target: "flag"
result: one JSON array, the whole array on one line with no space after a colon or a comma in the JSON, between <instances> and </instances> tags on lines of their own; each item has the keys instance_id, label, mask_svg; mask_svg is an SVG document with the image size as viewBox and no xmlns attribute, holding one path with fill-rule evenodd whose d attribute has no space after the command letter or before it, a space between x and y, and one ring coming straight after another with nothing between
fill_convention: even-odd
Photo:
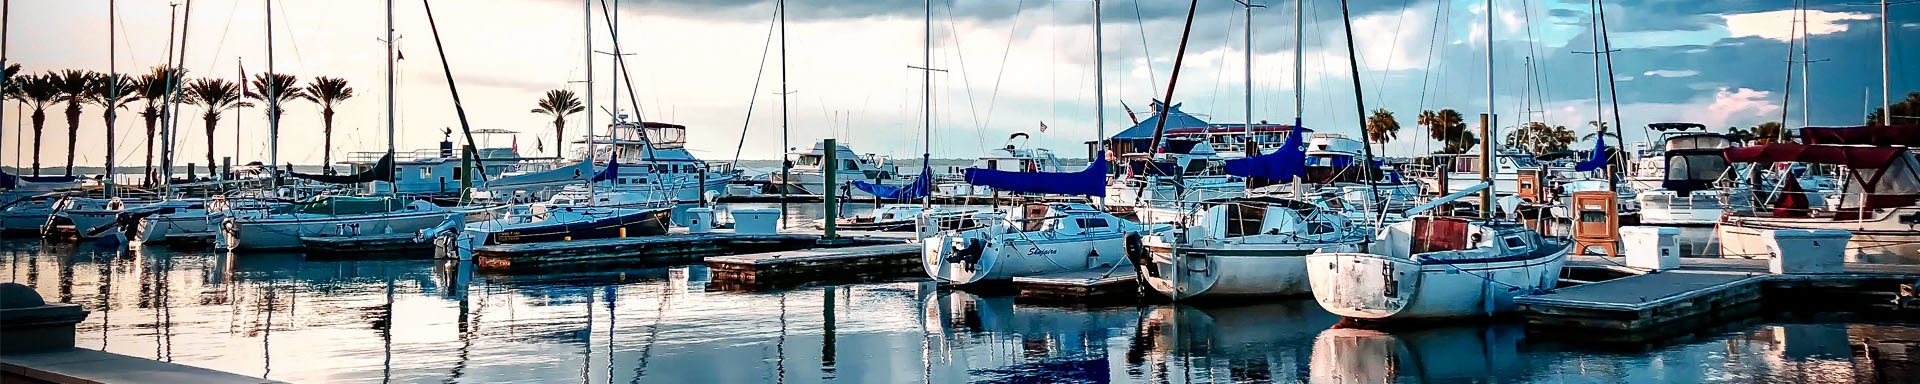
<instances>
[{"instance_id":1,"label":"flag","mask_svg":"<svg viewBox=\"0 0 1920 384\"><path fill-rule=\"evenodd\" d=\"M542 140L538 140L540 141L536 141L536 151L544 154L544 141Z\"/></svg>"},{"instance_id":2,"label":"flag","mask_svg":"<svg viewBox=\"0 0 1920 384\"><path fill-rule=\"evenodd\" d=\"M1043 122L1045 121L1041 121L1039 125L1039 131L1043 133L1048 129L1048 126Z\"/></svg>"},{"instance_id":3,"label":"flag","mask_svg":"<svg viewBox=\"0 0 1920 384\"><path fill-rule=\"evenodd\" d=\"M1121 102L1122 106L1125 111L1129 116L1129 117L1135 125L1139 125L1139 121L1136 114L1132 111L1130 107L1123 102Z\"/></svg>"},{"instance_id":4,"label":"flag","mask_svg":"<svg viewBox=\"0 0 1920 384\"><path fill-rule=\"evenodd\" d=\"M516 155L519 153L519 148L517 142L517 135L513 135L515 136L512 136L512 143L511 147L513 151Z\"/></svg>"}]
</instances>

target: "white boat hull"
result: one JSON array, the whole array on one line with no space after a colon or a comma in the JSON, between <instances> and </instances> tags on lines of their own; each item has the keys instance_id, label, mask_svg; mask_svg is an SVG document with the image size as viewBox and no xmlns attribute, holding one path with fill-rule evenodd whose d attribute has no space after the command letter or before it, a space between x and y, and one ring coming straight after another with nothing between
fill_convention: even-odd
<instances>
[{"instance_id":1,"label":"white boat hull","mask_svg":"<svg viewBox=\"0 0 1920 384\"><path fill-rule=\"evenodd\" d=\"M0 213L0 230L9 233L38 233L41 227L47 223L48 216L52 214L51 209L40 208L42 209L29 209Z\"/></svg>"},{"instance_id":2,"label":"white boat hull","mask_svg":"<svg viewBox=\"0 0 1920 384\"><path fill-rule=\"evenodd\" d=\"M1243 297L1296 296L1312 294L1307 271L1306 256L1317 251L1346 252L1359 251L1355 243L1264 245L1257 249L1182 248L1177 254L1163 244L1148 244L1147 248L1152 255L1153 264L1144 279L1149 287L1164 295L1179 300Z\"/></svg>"},{"instance_id":3,"label":"white boat hull","mask_svg":"<svg viewBox=\"0 0 1920 384\"><path fill-rule=\"evenodd\" d=\"M196 211L146 217L141 219L137 225L137 240L142 243L158 244L193 239L211 239L216 235L214 225L210 224L205 212Z\"/></svg>"},{"instance_id":4,"label":"white boat hull","mask_svg":"<svg viewBox=\"0 0 1920 384\"><path fill-rule=\"evenodd\" d=\"M103 211L89 210L68 210L62 213L73 222L76 236L81 239L114 238L123 238L122 230L116 222L120 210Z\"/></svg>"},{"instance_id":5,"label":"white boat hull","mask_svg":"<svg viewBox=\"0 0 1920 384\"><path fill-rule=\"evenodd\" d=\"M1763 259L1771 257L1767 241L1761 234L1762 230L1781 229L1822 229L1845 230L1854 233L1847 246L1845 261L1865 263L1912 263L1920 259L1920 230L1914 226L1901 223L1901 217L1913 217L1920 220L1920 207L1903 207L1894 209L1870 219L1858 221L1836 221L1829 218L1788 218L1730 217L1716 229L1721 245L1721 256L1729 258L1754 258Z\"/></svg>"},{"instance_id":6,"label":"white boat hull","mask_svg":"<svg viewBox=\"0 0 1920 384\"><path fill-rule=\"evenodd\" d=\"M954 284L972 284L993 281L1008 281L1015 277L1030 276L1095 269L1110 269L1129 263L1126 257L1125 240L1127 233L1112 233L1060 238L1026 238L1019 233L1003 235L992 239L968 235L976 233L967 232L937 234L923 241L923 266L931 278ZM985 246L976 262L948 261L950 256L955 256L969 239Z\"/></svg>"},{"instance_id":7,"label":"white boat hull","mask_svg":"<svg viewBox=\"0 0 1920 384\"><path fill-rule=\"evenodd\" d=\"M335 216L331 215L297 214L292 217L278 216L268 219L228 219L221 233L222 245L234 251L283 250L303 248L302 237L352 236L363 234L409 233L439 225L458 212L446 211L429 211Z\"/></svg>"},{"instance_id":8,"label":"white boat hull","mask_svg":"<svg viewBox=\"0 0 1920 384\"><path fill-rule=\"evenodd\" d=\"M1514 310L1513 297L1555 287L1568 252L1573 247L1561 246L1559 250L1544 256L1517 260L1469 261L1447 264L1429 264L1365 253L1324 253L1307 256L1306 266L1316 301L1329 312L1352 319L1374 320L1446 319L1490 316Z\"/></svg>"}]
</instances>

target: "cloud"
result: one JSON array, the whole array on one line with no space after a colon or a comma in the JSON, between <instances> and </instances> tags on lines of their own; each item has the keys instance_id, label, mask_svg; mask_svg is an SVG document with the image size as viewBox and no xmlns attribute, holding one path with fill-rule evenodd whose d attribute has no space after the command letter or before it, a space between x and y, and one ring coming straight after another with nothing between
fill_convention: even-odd
<instances>
[{"instance_id":1,"label":"cloud","mask_svg":"<svg viewBox=\"0 0 1920 384\"><path fill-rule=\"evenodd\" d=\"M1729 14L1720 16L1725 20L1730 37L1758 37L1780 41L1787 41L1792 38L1795 28L1791 26L1799 20L1794 9L1741 14ZM1873 15L1865 13L1835 12L1808 10L1806 14L1806 28L1804 33L1808 35L1821 35L1845 32L1849 27L1844 21L1874 19Z\"/></svg>"},{"instance_id":2,"label":"cloud","mask_svg":"<svg viewBox=\"0 0 1920 384\"><path fill-rule=\"evenodd\" d=\"M1644 76L1655 77L1680 78L1696 76L1700 72L1693 70L1666 70L1651 70L1643 73Z\"/></svg>"},{"instance_id":3,"label":"cloud","mask_svg":"<svg viewBox=\"0 0 1920 384\"><path fill-rule=\"evenodd\" d=\"M1706 107L1707 113L1702 122L1710 127L1737 125L1746 125L1766 120L1781 108L1769 99L1771 92L1742 88L1735 90L1723 87L1716 91L1711 103Z\"/></svg>"}]
</instances>

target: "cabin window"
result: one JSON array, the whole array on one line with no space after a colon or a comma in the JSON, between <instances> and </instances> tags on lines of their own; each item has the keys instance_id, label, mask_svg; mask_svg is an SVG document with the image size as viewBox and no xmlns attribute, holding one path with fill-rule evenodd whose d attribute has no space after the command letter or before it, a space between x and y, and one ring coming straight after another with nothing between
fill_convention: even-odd
<instances>
[{"instance_id":1,"label":"cabin window","mask_svg":"<svg viewBox=\"0 0 1920 384\"><path fill-rule=\"evenodd\" d=\"M419 174L421 179L431 179L432 176L431 167L424 166L419 168Z\"/></svg>"},{"instance_id":2,"label":"cabin window","mask_svg":"<svg viewBox=\"0 0 1920 384\"><path fill-rule=\"evenodd\" d=\"M1525 241L1518 237L1511 237L1504 237L1503 239L1506 247L1510 249L1520 249L1525 248L1526 244Z\"/></svg>"},{"instance_id":3,"label":"cabin window","mask_svg":"<svg viewBox=\"0 0 1920 384\"><path fill-rule=\"evenodd\" d=\"M842 164L842 169L849 170L858 170L859 168L857 160L845 159L841 160Z\"/></svg>"},{"instance_id":4,"label":"cabin window","mask_svg":"<svg viewBox=\"0 0 1920 384\"><path fill-rule=\"evenodd\" d=\"M1080 227L1084 229L1106 228L1110 226L1105 218L1081 218L1076 220Z\"/></svg>"},{"instance_id":5,"label":"cabin window","mask_svg":"<svg viewBox=\"0 0 1920 384\"><path fill-rule=\"evenodd\" d=\"M998 160L993 160L989 159L991 160L987 160L987 167L985 168L989 169L998 170L997 161Z\"/></svg>"},{"instance_id":6,"label":"cabin window","mask_svg":"<svg viewBox=\"0 0 1920 384\"><path fill-rule=\"evenodd\" d=\"M811 166L816 166L821 163L822 157L814 155L802 155L797 162L798 165Z\"/></svg>"},{"instance_id":7,"label":"cabin window","mask_svg":"<svg viewBox=\"0 0 1920 384\"><path fill-rule=\"evenodd\" d=\"M457 168L453 169L453 173L452 178L455 180L462 180L464 167L461 168Z\"/></svg>"}]
</instances>

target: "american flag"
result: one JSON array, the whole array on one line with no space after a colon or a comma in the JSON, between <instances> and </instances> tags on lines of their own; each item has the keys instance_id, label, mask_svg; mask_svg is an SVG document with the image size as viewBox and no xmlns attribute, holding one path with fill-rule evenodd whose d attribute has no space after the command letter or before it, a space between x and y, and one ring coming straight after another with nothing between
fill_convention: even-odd
<instances>
[{"instance_id":1,"label":"american flag","mask_svg":"<svg viewBox=\"0 0 1920 384\"><path fill-rule=\"evenodd\" d=\"M1048 126L1043 122L1045 121L1041 121L1039 127L1039 131L1044 133L1048 128Z\"/></svg>"}]
</instances>

